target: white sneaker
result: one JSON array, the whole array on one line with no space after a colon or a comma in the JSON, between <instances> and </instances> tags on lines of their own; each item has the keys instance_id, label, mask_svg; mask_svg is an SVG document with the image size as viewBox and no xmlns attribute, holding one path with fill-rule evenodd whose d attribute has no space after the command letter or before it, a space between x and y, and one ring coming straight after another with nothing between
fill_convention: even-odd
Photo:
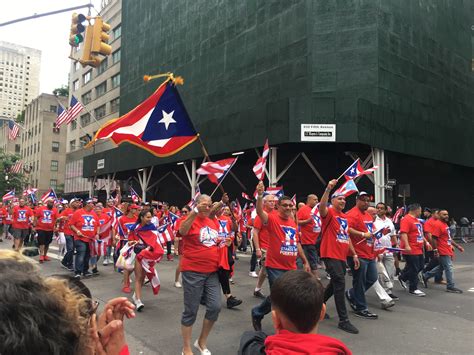
<instances>
[{"instance_id":1,"label":"white sneaker","mask_svg":"<svg viewBox=\"0 0 474 355\"><path fill-rule=\"evenodd\" d=\"M176 288L182 288L182 284L178 281L176 281L174 285Z\"/></svg>"},{"instance_id":2,"label":"white sneaker","mask_svg":"<svg viewBox=\"0 0 474 355\"><path fill-rule=\"evenodd\" d=\"M136 294L134 293L133 292L132 298L134 303L136 307L136 309L139 313L144 307L144 305L141 300L136 298Z\"/></svg>"},{"instance_id":3,"label":"white sneaker","mask_svg":"<svg viewBox=\"0 0 474 355\"><path fill-rule=\"evenodd\" d=\"M108 257L104 257L103 265L106 266L109 264L109 260Z\"/></svg>"},{"instance_id":4,"label":"white sneaker","mask_svg":"<svg viewBox=\"0 0 474 355\"><path fill-rule=\"evenodd\" d=\"M211 355L211 353L207 348L203 349L199 346L198 340L197 339L194 343L194 347L199 351L201 355Z\"/></svg>"},{"instance_id":5,"label":"white sneaker","mask_svg":"<svg viewBox=\"0 0 474 355\"><path fill-rule=\"evenodd\" d=\"M426 294L420 290L416 289L417 290L411 291L409 293L418 297L422 297L426 296Z\"/></svg>"},{"instance_id":6,"label":"white sneaker","mask_svg":"<svg viewBox=\"0 0 474 355\"><path fill-rule=\"evenodd\" d=\"M254 278L258 278L258 274L254 271L250 271L252 272L249 272L249 276Z\"/></svg>"}]
</instances>

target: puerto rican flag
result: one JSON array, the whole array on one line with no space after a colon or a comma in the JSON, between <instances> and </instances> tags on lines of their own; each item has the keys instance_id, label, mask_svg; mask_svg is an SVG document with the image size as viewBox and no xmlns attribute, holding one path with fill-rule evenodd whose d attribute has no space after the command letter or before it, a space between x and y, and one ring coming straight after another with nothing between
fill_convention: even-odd
<instances>
[{"instance_id":1,"label":"puerto rican flag","mask_svg":"<svg viewBox=\"0 0 474 355\"><path fill-rule=\"evenodd\" d=\"M365 175L372 174L378 167L379 166L375 166L366 170L364 170L360 162L360 161L359 157L350 167L344 172L344 177L348 180L354 179L360 176Z\"/></svg>"},{"instance_id":2,"label":"puerto rican flag","mask_svg":"<svg viewBox=\"0 0 474 355\"><path fill-rule=\"evenodd\" d=\"M168 210L168 214L169 220L172 226L174 226L176 221L179 219L179 216L169 211Z\"/></svg>"},{"instance_id":3,"label":"puerto rican flag","mask_svg":"<svg viewBox=\"0 0 474 355\"><path fill-rule=\"evenodd\" d=\"M291 200L294 206L297 206L297 202L296 195L295 193L291 198Z\"/></svg>"},{"instance_id":4,"label":"puerto rican flag","mask_svg":"<svg viewBox=\"0 0 474 355\"><path fill-rule=\"evenodd\" d=\"M169 242L173 240L173 236L168 227L169 225L168 223L161 226L156 229L157 233L158 240L162 246L165 246L167 241L168 242Z\"/></svg>"},{"instance_id":5,"label":"puerto rican flag","mask_svg":"<svg viewBox=\"0 0 474 355\"><path fill-rule=\"evenodd\" d=\"M253 171L258 179L261 181L264 179L265 174L265 170L267 157L269 153L268 139L266 139L261 157L259 158L258 159L253 168Z\"/></svg>"},{"instance_id":6,"label":"puerto rican flag","mask_svg":"<svg viewBox=\"0 0 474 355\"><path fill-rule=\"evenodd\" d=\"M47 200L52 199L55 201L57 200L57 196L53 188L51 188L44 194L43 194L40 200L44 203L48 202L47 201Z\"/></svg>"},{"instance_id":7,"label":"puerto rican flag","mask_svg":"<svg viewBox=\"0 0 474 355\"><path fill-rule=\"evenodd\" d=\"M28 196L36 193L39 190L36 188L28 188L23 191L23 196Z\"/></svg>"},{"instance_id":8,"label":"puerto rican flag","mask_svg":"<svg viewBox=\"0 0 474 355\"><path fill-rule=\"evenodd\" d=\"M239 201L238 200L237 198L235 201L235 209L236 219L239 220L242 216L242 208Z\"/></svg>"},{"instance_id":9,"label":"puerto rican flag","mask_svg":"<svg viewBox=\"0 0 474 355\"><path fill-rule=\"evenodd\" d=\"M141 199L135 190L130 186L130 193L132 200L134 203L138 203Z\"/></svg>"},{"instance_id":10,"label":"puerto rican flag","mask_svg":"<svg viewBox=\"0 0 474 355\"><path fill-rule=\"evenodd\" d=\"M198 136L193 126L190 118L175 86L171 81L166 81L150 96L142 103L129 112L117 119L108 121L105 125L101 127L90 144L99 139L111 139L117 144L128 142L141 148L159 157L164 157L172 155L184 148L196 140Z\"/></svg>"},{"instance_id":11,"label":"puerto rican flag","mask_svg":"<svg viewBox=\"0 0 474 355\"><path fill-rule=\"evenodd\" d=\"M401 207L399 208L398 208L394 215L392 219L393 223L398 223L404 215L405 213L405 207Z\"/></svg>"},{"instance_id":12,"label":"puerto rican flag","mask_svg":"<svg viewBox=\"0 0 474 355\"><path fill-rule=\"evenodd\" d=\"M354 193L356 193L359 191L353 180L349 180L346 182L334 192L337 194L342 193L346 198Z\"/></svg>"},{"instance_id":13,"label":"puerto rican flag","mask_svg":"<svg viewBox=\"0 0 474 355\"><path fill-rule=\"evenodd\" d=\"M243 198L249 201L252 201L252 199L244 192L243 191L241 195L242 197Z\"/></svg>"},{"instance_id":14,"label":"puerto rican flag","mask_svg":"<svg viewBox=\"0 0 474 355\"><path fill-rule=\"evenodd\" d=\"M203 163L200 168L196 172L197 174L202 175L207 175L209 180L215 184L219 184L223 178L227 175L227 173L232 167L236 163L237 158L230 158L221 160L214 162L211 161Z\"/></svg>"},{"instance_id":15,"label":"puerto rican flag","mask_svg":"<svg viewBox=\"0 0 474 355\"><path fill-rule=\"evenodd\" d=\"M268 187L265 192L264 195L274 195L278 197L278 198L283 196L284 194L283 187L281 186L277 186L279 187Z\"/></svg>"},{"instance_id":16,"label":"puerto rican flag","mask_svg":"<svg viewBox=\"0 0 474 355\"><path fill-rule=\"evenodd\" d=\"M12 190L8 192L4 195L3 194L2 201L4 201L13 200L15 197L15 190Z\"/></svg>"},{"instance_id":17,"label":"puerto rican flag","mask_svg":"<svg viewBox=\"0 0 474 355\"><path fill-rule=\"evenodd\" d=\"M321 218L319 210L319 202L311 211L311 215L315 224L314 228L313 226L313 231L316 232L320 232L321 230L322 225Z\"/></svg>"},{"instance_id":18,"label":"puerto rican flag","mask_svg":"<svg viewBox=\"0 0 474 355\"><path fill-rule=\"evenodd\" d=\"M117 229L118 221L120 217L124 215L124 213L118 208L114 206L111 220L111 224L114 229Z\"/></svg>"},{"instance_id":19,"label":"puerto rican flag","mask_svg":"<svg viewBox=\"0 0 474 355\"><path fill-rule=\"evenodd\" d=\"M192 208L193 207L195 202L197 198L200 194L201 194L200 189L198 184L195 189L195 194L193 198L189 201L187 205Z\"/></svg>"}]
</instances>

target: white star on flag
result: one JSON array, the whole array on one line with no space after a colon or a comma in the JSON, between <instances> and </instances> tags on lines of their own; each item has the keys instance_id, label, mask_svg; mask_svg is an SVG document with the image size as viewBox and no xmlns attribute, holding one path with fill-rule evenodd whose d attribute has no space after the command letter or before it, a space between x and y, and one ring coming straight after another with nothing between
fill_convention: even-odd
<instances>
[{"instance_id":1,"label":"white star on flag","mask_svg":"<svg viewBox=\"0 0 474 355\"><path fill-rule=\"evenodd\" d=\"M167 131L169 126L171 123L175 123L177 122L173 119L174 109L171 113L167 113L163 110L162 109L163 118L157 123L163 123L165 124L165 128Z\"/></svg>"}]
</instances>

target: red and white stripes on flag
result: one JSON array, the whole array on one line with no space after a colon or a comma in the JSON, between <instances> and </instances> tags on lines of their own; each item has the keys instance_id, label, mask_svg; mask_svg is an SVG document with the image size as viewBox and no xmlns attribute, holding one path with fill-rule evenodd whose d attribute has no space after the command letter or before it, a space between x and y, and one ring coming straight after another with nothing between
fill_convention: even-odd
<instances>
[{"instance_id":1,"label":"red and white stripes on flag","mask_svg":"<svg viewBox=\"0 0 474 355\"><path fill-rule=\"evenodd\" d=\"M91 256L103 256L107 255L107 248L111 239L111 237L107 237L107 238L96 240L94 240L89 243Z\"/></svg>"},{"instance_id":2,"label":"red and white stripes on flag","mask_svg":"<svg viewBox=\"0 0 474 355\"><path fill-rule=\"evenodd\" d=\"M9 140L14 140L18 137L19 133L20 126L14 121L13 120L9 120L8 125L9 128L8 137Z\"/></svg>"},{"instance_id":3,"label":"red and white stripes on flag","mask_svg":"<svg viewBox=\"0 0 474 355\"><path fill-rule=\"evenodd\" d=\"M159 293L160 287L160 281L158 273L154 267L155 263L155 261L150 259L142 258L140 262L147 277L150 282L151 286L152 286L153 294L156 295Z\"/></svg>"},{"instance_id":4,"label":"red and white stripes on flag","mask_svg":"<svg viewBox=\"0 0 474 355\"><path fill-rule=\"evenodd\" d=\"M73 96L71 97L70 106L68 110L68 114L66 119L65 122L67 124L71 123L84 108L84 107L81 102L80 102Z\"/></svg>"},{"instance_id":5,"label":"red and white stripes on flag","mask_svg":"<svg viewBox=\"0 0 474 355\"><path fill-rule=\"evenodd\" d=\"M227 172L231 169L237 158L229 158L213 162L211 161L203 163L200 168L196 172L200 175L207 175L209 180L214 183L217 184L224 178Z\"/></svg>"},{"instance_id":6,"label":"red and white stripes on flag","mask_svg":"<svg viewBox=\"0 0 474 355\"><path fill-rule=\"evenodd\" d=\"M159 243L161 244L164 249L166 247L166 243L172 241L174 237L172 232L169 227L169 223L168 223L157 228L157 235Z\"/></svg>"},{"instance_id":7,"label":"red and white stripes on flag","mask_svg":"<svg viewBox=\"0 0 474 355\"><path fill-rule=\"evenodd\" d=\"M248 196L249 195L244 192L242 192L241 196L245 199L249 201L252 201L252 199Z\"/></svg>"},{"instance_id":8,"label":"red and white stripes on flag","mask_svg":"<svg viewBox=\"0 0 474 355\"><path fill-rule=\"evenodd\" d=\"M262 154L262 155L257 161L253 168L253 171L258 179L261 181L264 179L265 175L265 170L267 157L269 153L268 139L266 139Z\"/></svg>"},{"instance_id":9,"label":"red and white stripes on flag","mask_svg":"<svg viewBox=\"0 0 474 355\"><path fill-rule=\"evenodd\" d=\"M23 164L21 161L17 161L12 167L11 165L10 172L10 173L14 173L16 174L20 173L22 168Z\"/></svg>"},{"instance_id":10,"label":"red and white stripes on flag","mask_svg":"<svg viewBox=\"0 0 474 355\"><path fill-rule=\"evenodd\" d=\"M294 194L291 198L291 200L294 206L297 207L297 203L296 194Z\"/></svg>"},{"instance_id":11,"label":"red and white stripes on flag","mask_svg":"<svg viewBox=\"0 0 474 355\"><path fill-rule=\"evenodd\" d=\"M55 122L55 126L58 128L65 122L68 120L68 110L64 109L59 103L57 110L57 117Z\"/></svg>"}]
</instances>

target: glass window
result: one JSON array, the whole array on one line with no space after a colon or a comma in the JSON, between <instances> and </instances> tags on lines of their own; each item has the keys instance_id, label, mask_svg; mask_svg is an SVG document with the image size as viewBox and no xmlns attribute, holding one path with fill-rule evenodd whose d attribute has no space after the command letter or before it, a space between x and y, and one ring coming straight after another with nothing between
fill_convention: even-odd
<instances>
[{"instance_id":1,"label":"glass window","mask_svg":"<svg viewBox=\"0 0 474 355\"><path fill-rule=\"evenodd\" d=\"M118 25L117 27L113 29L113 36L114 40L121 37L121 25Z\"/></svg>"},{"instance_id":2,"label":"glass window","mask_svg":"<svg viewBox=\"0 0 474 355\"><path fill-rule=\"evenodd\" d=\"M71 131L76 129L77 127L77 122L75 119L73 122L72 120L70 127L71 127Z\"/></svg>"},{"instance_id":3,"label":"glass window","mask_svg":"<svg viewBox=\"0 0 474 355\"><path fill-rule=\"evenodd\" d=\"M72 140L69 142L70 146L70 151L74 151L76 148L76 140L74 140L76 139Z\"/></svg>"},{"instance_id":4,"label":"glass window","mask_svg":"<svg viewBox=\"0 0 474 355\"><path fill-rule=\"evenodd\" d=\"M52 171L58 171L58 161L56 160L51 160L51 164L50 169Z\"/></svg>"},{"instance_id":5,"label":"glass window","mask_svg":"<svg viewBox=\"0 0 474 355\"><path fill-rule=\"evenodd\" d=\"M84 74L83 77L83 84L87 84L91 79L91 76L92 70L90 70Z\"/></svg>"},{"instance_id":6,"label":"glass window","mask_svg":"<svg viewBox=\"0 0 474 355\"><path fill-rule=\"evenodd\" d=\"M73 83L73 90L76 91L79 89L79 80L75 80Z\"/></svg>"},{"instance_id":7,"label":"glass window","mask_svg":"<svg viewBox=\"0 0 474 355\"><path fill-rule=\"evenodd\" d=\"M113 64L114 64L120 61L121 53L120 54L120 49L118 49L118 50L112 53L112 60Z\"/></svg>"},{"instance_id":8,"label":"glass window","mask_svg":"<svg viewBox=\"0 0 474 355\"><path fill-rule=\"evenodd\" d=\"M106 108L105 104L95 109L94 111L96 119L100 119L104 117L106 114Z\"/></svg>"},{"instance_id":9,"label":"glass window","mask_svg":"<svg viewBox=\"0 0 474 355\"><path fill-rule=\"evenodd\" d=\"M120 98L118 97L110 101L111 109L110 107L111 113L120 111L119 110L120 102Z\"/></svg>"},{"instance_id":10,"label":"glass window","mask_svg":"<svg viewBox=\"0 0 474 355\"><path fill-rule=\"evenodd\" d=\"M82 115L80 119L81 119L81 126L84 127L90 124L91 120L90 114L89 113L85 113L87 114Z\"/></svg>"},{"instance_id":11,"label":"glass window","mask_svg":"<svg viewBox=\"0 0 474 355\"><path fill-rule=\"evenodd\" d=\"M57 179L50 179L50 187L54 189L57 189Z\"/></svg>"},{"instance_id":12,"label":"glass window","mask_svg":"<svg viewBox=\"0 0 474 355\"><path fill-rule=\"evenodd\" d=\"M92 92L91 90L87 92L83 95L82 96L82 103L85 105L91 102L92 100Z\"/></svg>"},{"instance_id":13,"label":"glass window","mask_svg":"<svg viewBox=\"0 0 474 355\"><path fill-rule=\"evenodd\" d=\"M50 105L50 112L52 112L56 113L57 111L57 106L53 105Z\"/></svg>"},{"instance_id":14,"label":"glass window","mask_svg":"<svg viewBox=\"0 0 474 355\"><path fill-rule=\"evenodd\" d=\"M107 82L105 81L99 85L95 88L96 90L96 97L99 97L105 94L107 90Z\"/></svg>"},{"instance_id":15,"label":"glass window","mask_svg":"<svg viewBox=\"0 0 474 355\"><path fill-rule=\"evenodd\" d=\"M112 88L114 88L120 85L120 73L116 75L111 78L112 86Z\"/></svg>"},{"instance_id":16,"label":"glass window","mask_svg":"<svg viewBox=\"0 0 474 355\"><path fill-rule=\"evenodd\" d=\"M55 141L53 141L52 144L52 151L55 152L59 152L59 142Z\"/></svg>"},{"instance_id":17,"label":"glass window","mask_svg":"<svg viewBox=\"0 0 474 355\"><path fill-rule=\"evenodd\" d=\"M74 71L78 71L80 68L80 62L78 61L74 63Z\"/></svg>"},{"instance_id":18,"label":"glass window","mask_svg":"<svg viewBox=\"0 0 474 355\"><path fill-rule=\"evenodd\" d=\"M20 144L15 144L15 153L20 153Z\"/></svg>"},{"instance_id":19,"label":"glass window","mask_svg":"<svg viewBox=\"0 0 474 355\"><path fill-rule=\"evenodd\" d=\"M97 70L98 70L98 74L101 74L106 71L106 70L108 66L108 57L105 57L101 62Z\"/></svg>"}]
</instances>

